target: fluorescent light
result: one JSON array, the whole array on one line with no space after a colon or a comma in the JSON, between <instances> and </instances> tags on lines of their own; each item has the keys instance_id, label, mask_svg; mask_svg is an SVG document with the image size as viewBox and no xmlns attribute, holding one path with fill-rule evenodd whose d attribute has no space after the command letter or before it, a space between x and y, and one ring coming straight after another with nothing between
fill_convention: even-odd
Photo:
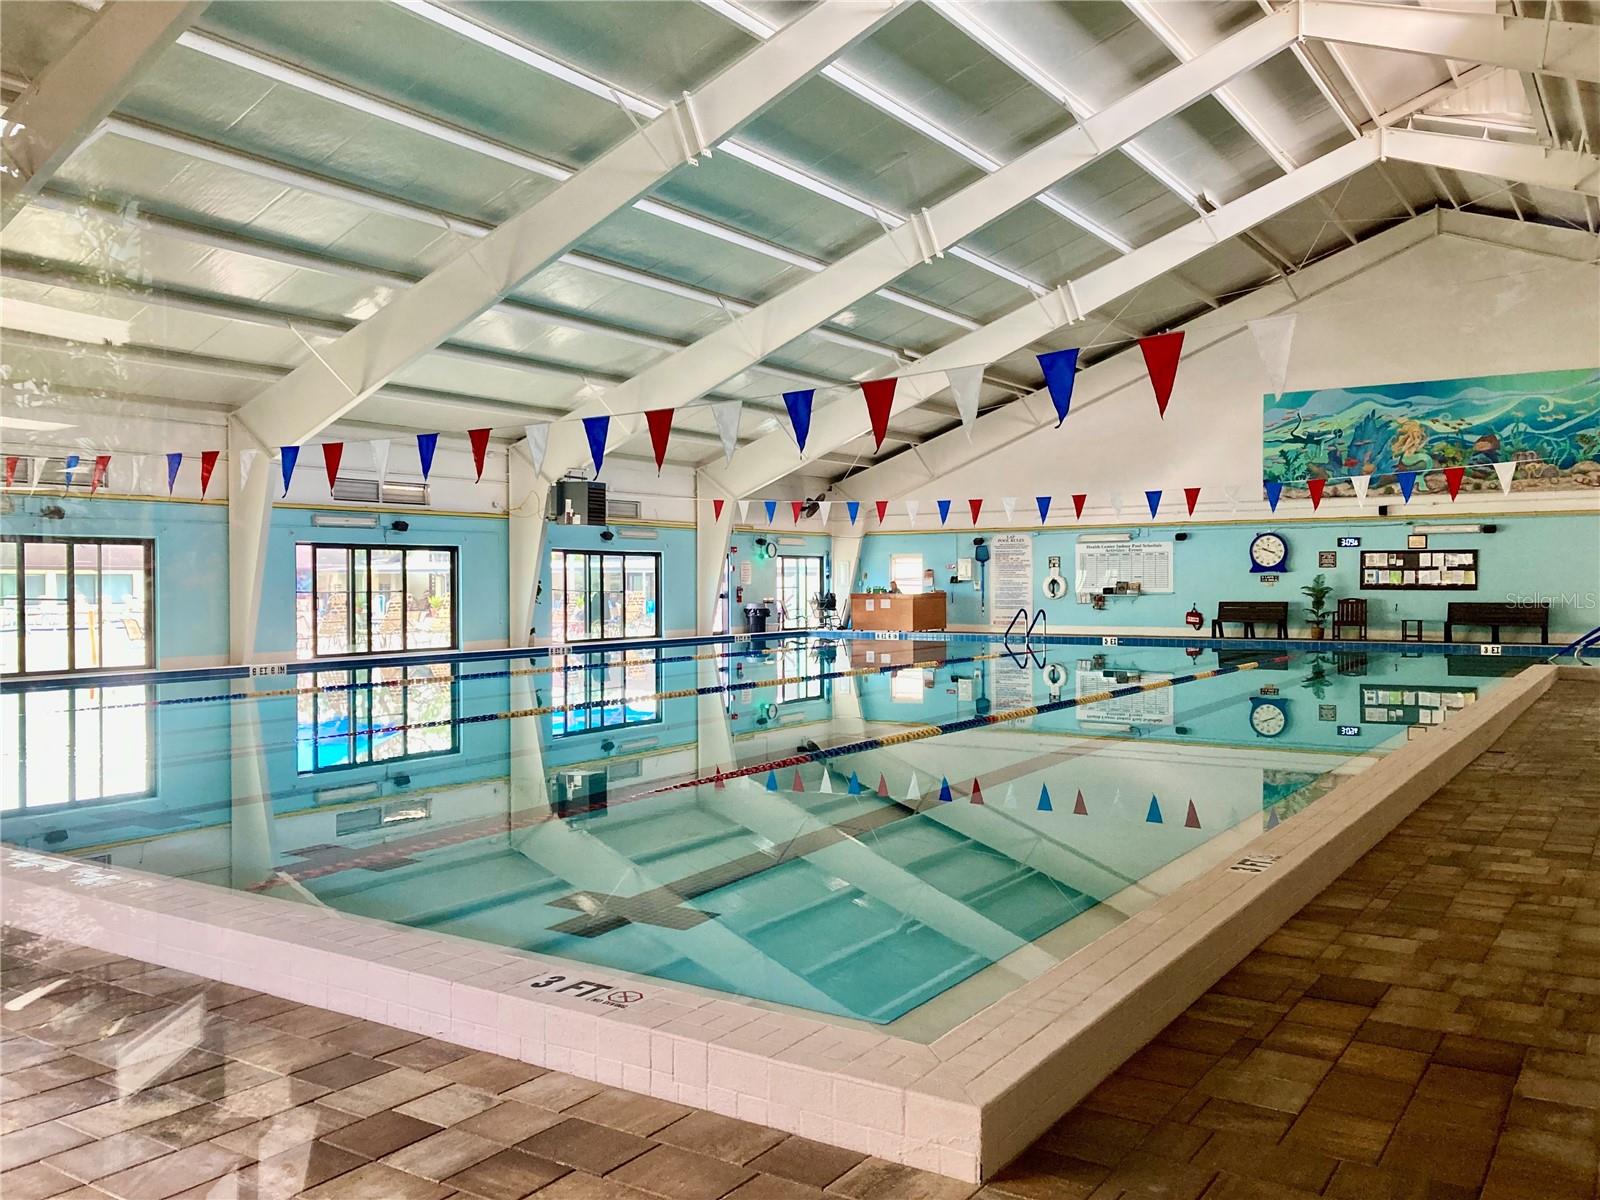
<instances>
[{"instance_id":1,"label":"fluorescent light","mask_svg":"<svg viewBox=\"0 0 1600 1200\"><path fill-rule=\"evenodd\" d=\"M658 535L655 530L635 530L623 529L616 531L616 537L625 540L656 540Z\"/></svg>"},{"instance_id":2,"label":"fluorescent light","mask_svg":"<svg viewBox=\"0 0 1600 1200\"><path fill-rule=\"evenodd\" d=\"M1452 534L1481 534L1485 532L1485 526L1481 524L1425 524L1413 523L1411 528L1418 533L1443 535Z\"/></svg>"},{"instance_id":3,"label":"fluorescent light","mask_svg":"<svg viewBox=\"0 0 1600 1200\"><path fill-rule=\"evenodd\" d=\"M368 515L316 513L312 517L311 524L316 527L353 528L376 528L378 523L376 516Z\"/></svg>"}]
</instances>

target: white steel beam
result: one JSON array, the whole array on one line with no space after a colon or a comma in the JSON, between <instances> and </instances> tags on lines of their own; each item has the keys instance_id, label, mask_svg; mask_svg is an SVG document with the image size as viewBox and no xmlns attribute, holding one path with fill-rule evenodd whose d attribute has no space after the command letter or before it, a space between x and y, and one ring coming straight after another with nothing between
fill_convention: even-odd
<instances>
[{"instance_id":1,"label":"white steel beam","mask_svg":"<svg viewBox=\"0 0 1600 1200\"><path fill-rule=\"evenodd\" d=\"M116 0L102 8L84 33L7 109L0 137L0 228L9 222L107 116L132 86L143 69L190 26L206 7L205 0Z\"/></svg>"},{"instance_id":2,"label":"white steel beam","mask_svg":"<svg viewBox=\"0 0 1600 1200\"><path fill-rule=\"evenodd\" d=\"M805 79L816 67L889 18L904 0L874 0L870 3L816 6L707 83L456 258L450 261L239 411L239 421L269 446L302 443L372 393L394 374L450 336L568 248L597 222L631 203L681 165Z\"/></svg>"}]
</instances>

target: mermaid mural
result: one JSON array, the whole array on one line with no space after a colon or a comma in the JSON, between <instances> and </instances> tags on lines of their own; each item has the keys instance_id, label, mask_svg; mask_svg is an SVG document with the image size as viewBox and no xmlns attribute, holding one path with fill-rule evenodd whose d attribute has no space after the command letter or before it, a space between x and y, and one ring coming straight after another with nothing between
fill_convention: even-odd
<instances>
[{"instance_id":1,"label":"mermaid mural","mask_svg":"<svg viewBox=\"0 0 1600 1200\"><path fill-rule=\"evenodd\" d=\"M1371 493L1398 494L1397 472L1417 472L1417 491L1445 491L1444 467L1467 466L1464 490L1499 490L1493 463L1518 461L1514 490L1567 490L1600 487L1600 368L1295 392L1265 396L1263 479L1285 483L1287 494L1304 493L1307 478L1326 478L1328 495L1353 495L1348 476L1371 475Z\"/></svg>"}]
</instances>

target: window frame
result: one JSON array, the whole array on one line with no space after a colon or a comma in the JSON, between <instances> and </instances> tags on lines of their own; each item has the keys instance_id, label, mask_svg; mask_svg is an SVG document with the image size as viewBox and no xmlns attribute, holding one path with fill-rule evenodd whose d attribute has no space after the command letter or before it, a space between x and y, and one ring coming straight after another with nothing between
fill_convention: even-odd
<instances>
[{"instance_id":1,"label":"window frame","mask_svg":"<svg viewBox=\"0 0 1600 1200\"><path fill-rule=\"evenodd\" d=\"M372 754L372 696L376 687L397 687L401 694L401 725L410 725L410 685L444 681L423 678L411 679L410 671L424 669L430 664L395 664L314 671L313 675L318 681L310 695L312 742L310 767L299 767L300 715L296 709L296 774L301 777L368 768L381 768L456 754L461 750L459 673L454 664L436 664L448 666L450 734L451 744L446 748L403 753L389 758L375 758ZM319 765L317 731L320 727L319 702L322 695L337 689L348 697L350 720L345 740L350 755L344 762ZM358 695L366 696L365 732L368 757L359 760L354 757L358 736L362 731L355 718L355 702ZM400 669L406 684L372 683L371 671ZM319 678L327 673L345 676L343 683L323 685ZM368 677L359 683L354 677L360 671ZM407 729L402 736L410 736Z\"/></svg>"},{"instance_id":2,"label":"window frame","mask_svg":"<svg viewBox=\"0 0 1600 1200\"><path fill-rule=\"evenodd\" d=\"M15 815L63 808L116 803L153 797L158 793L158 763L155 688L148 684L128 683L110 687L76 687L61 690L69 696L66 711L68 730L66 751L73 768L66 773L69 794L67 799L30 804L27 795L27 704L31 698L52 694L56 689L18 692L4 698L15 703L15 713L0 719L15 720L16 771L12 793L17 799L16 807L5 810ZM146 729L146 755L145 786L140 790L82 798L77 797L77 728L81 712L94 711L100 718L101 777L104 773L105 742L104 733L105 693L117 691L124 687L139 688L144 694L143 706ZM98 703L90 709L82 708L75 702L77 694L85 691L102 693Z\"/></svg>"},{"instance_id":3,"label":"window frame","mask_svg":"<svg viewBox=\"0 0 1600 1200\"><path fill-rule=\"evenodd\" d=\"M899 587L900 594L922 594L924 589L923 585L926 569L924 556L920 553L905 552L891 554L889 564L889 578L892 585L897 581L896 560L906 560L915 559L918 565L915 574L914 587L908 588L903 586Z\"/></svg>"},{"instance_id":4,"label":"window frame","mask_svg":"<svg viewBox=\"0 0 1600 1200\"><path fill-rule=\"evenodd\" d=\"M551 549L548 567L551 597L550 641L563 645L578 645L640 637L658 640L662 635L662 555L660 551L594 550L556 547ZM583 577L587 581L594 577L588 559L600 559L599 578L603 585L606 558L617 558L621 563L624 603L627 595L627 578L626 559L631 558L651 558L655 561L654 578L653 632L628 635L624 615L624 633L616 635L604 634L604 610L602 604L599 617L602 633L573 638L567 632L566 596L567 558L574 556L585 558ZM586 581L584 598L596 594ZM558 593L564 598L558 606L555 598ZM604 595L606 589L602 586L597 594ZM558 613L560 617L559 632L557 624Z\"/></svg>"},{"instance_id":5,"label":"window frame","mask_svg":"<svg viewBox=\"0 0 1600 1200\"><path fill-rule=\"evenodd\" d=\"M311 655L302 659L297 627L296 656L298 661L370 657L386 657L394 655L449 652L460 649L460 547L448 545L423 545L358 542L296 541L295 546L296 570L295 604L301 594L298 588L299 552L303 547L311 550L311 602L312 606ZM346 596L355 596L352 585L356 577L354 554L359 551L365 553L365 650L321 651L321 630L316 617L319 595L317 557L319 550L336 550L345 552ZM409 621L408 556L411 551L447 553L450 559L450 584L451 614L449 643L442 646L411 647ZM372 615L373 575L371 556L374 551L398 551L400 555L401 645L398 650L371 650L374 632ZM349 644L355 644L356 604L346 602L346 637Z\"/></svg>"},{"instance_id":6,"label":"window frame","mask_svg":"<svg viewBox=\"0 0 1600 1200\"><path fill-rule=\"evenodd\" d=\"M824 593L825 556L821 554L780 554L776 558L775 583L780 603L784 593L784 568L787 561L803 564L815 563L817 587L816 595ZM786 609L782 627L783 631L803 631L815 628L810 608L811 596L802 595L799 599L799 615L790 614ZM801 575L809 575L809 566L803 566Z\"/></svg>"},{"instance_id":7,"label":"window frame","mask_svg":"<svg viewBox=\"0 0 1600 1200\"><path fill-rule=\"evenodd\" d=\"M85 536L61 537L30 534L4 534L0 541L17 545L16 595L13 599L17 646L17 676L32 675L81 674L90 672L153 669L156 664L156 544L154 538ZM109 545L140 545L144 551L144 624L145 660L140 664L77 666L76 610L77 602L75 547L79 545ZM66 549L66 629L67 667L30 670L27 665L26 610L26 545L30 544L60 545ZM103 657L103 605L96 605L102 620L100 642Z\"/></svg>"},{"instance_id":8,"label":"window frame","mask_svg":"<svg viewBox=\"0 0 1600 1200\"><path fill-rule=\"evenodd\" d=\"M578 662L565 662L559 667L553 667L552 676L562 679L563 703L560 711L549 713L551 738L579 737L591 734L645 728L664 722L664 701L659 697L662 690L662 666L660 649L654 648L630 648L603 651L574 651L562 656L566 660L583 659ZM645 719L631 721L627 719L626 679L630 655L649 655L648 665L653 666L655 715ZM622 720L609 724L605 722L605 671L613 665L621 668L623 675L623 690L617 701L622 710ZM584 703L585 728L571 729L571 710L564 706ZM583 693L581 700L571 699L571 680L574 673L580 676ZM599 718L599 723L587 723L595 713ZM645 660L633 659L636 665L646 665ZM592 684L598 674L598 688ZM562 727L556 728L559 719Z\"/></svg>"}]
</instances>

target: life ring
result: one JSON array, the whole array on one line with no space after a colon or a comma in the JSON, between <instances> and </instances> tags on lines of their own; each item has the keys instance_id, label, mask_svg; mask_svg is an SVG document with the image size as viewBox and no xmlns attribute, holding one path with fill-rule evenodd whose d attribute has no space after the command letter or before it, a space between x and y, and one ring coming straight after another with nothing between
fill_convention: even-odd
<instances>
[{"instance_id":1,"label":"life ring","mask_svg":"<svg viewBox=\"0 0 1600 1200\"><path fill-rule=\"evenodd\" d=\"M1060 663L1049 663L1044 670L1044 677L1047 684L1053 689L1058 690L1064 686L1067 676L1065 668Z\"/></svg>"},{"instance_id":2,"label":"life ring","mask_svg":"<svg viewBox=\"0 0 1600 1200\"><path fill-rule=\"evenodd\" d=\"M1051 556L1049 561L1050 572L1043 581L1042 588L1047 599L1058 600L1064 597L1068 591L1067 582L1061 573L1059 556Z\"/></svg>"}]
</instances>

